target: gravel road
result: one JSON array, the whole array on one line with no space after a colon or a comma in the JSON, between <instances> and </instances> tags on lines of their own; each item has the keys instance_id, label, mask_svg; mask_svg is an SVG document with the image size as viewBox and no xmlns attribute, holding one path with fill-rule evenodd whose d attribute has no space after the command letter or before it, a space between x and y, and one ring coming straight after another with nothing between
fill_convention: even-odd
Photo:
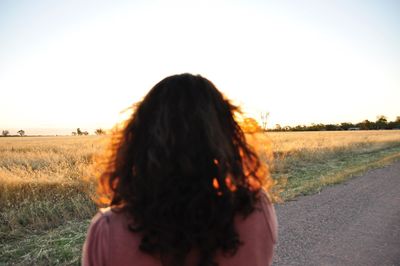
<instances>
[{"instance_id":1,"label":"gravel road","mask_svg":"<svg viewBox=\"0 0 400 266\"><path fill-rule=\"evenodd\" d=\"M362 176L356 177L344 183L324 189L321 193L310 196L300 197L293 201L276 206L279 225L279 239L274 258L274 266L283 265L350 265L354 266L361 265L400 265L400 161L389 166L369 171Z\"/></svg>"}]
</instances>

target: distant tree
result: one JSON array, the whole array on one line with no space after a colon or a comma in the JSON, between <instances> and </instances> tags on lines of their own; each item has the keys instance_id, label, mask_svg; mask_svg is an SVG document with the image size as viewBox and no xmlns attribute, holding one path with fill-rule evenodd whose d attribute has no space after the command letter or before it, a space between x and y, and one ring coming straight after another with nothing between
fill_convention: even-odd
<instances>
[{"instance_id":1,"label":"distant tree","mask_svg":"<svg viewBox=\"0 0 400 266\"><path fill-rule=\"evenodd\" d=\"M261 112L260 117L261 115L261 129L264 131L268 130L267 129L267 123L269 115L269 112Z\"/></svg>"},{"instance_id":2,"label":"distant tree","mask_svg":"<svg viewBox=\"0 0 400 266\"><path fill-rule=\"evenodd\" d=\"M339 129L339 126L334 124L328 124L325 126L326 130L330 131L334 131Z\"/></svg>"},{"instance_id":3,"label":"distant tree","mask_svg":"<svg viewBox=\"0 0 400 266\"><path fill-rule=\"evenodd\" d=\"M87 135L89 134L88 131L85 131L81 133L86 136Z\"/></svg>"},{"instance_id":4,"label":"distant tree","mask_svg":"<svg viewBox=\"0 0 400 266\"><path fill-rule=\"evenodd\" d=\"M395 120L393 121L388 122L386 128L387 129L400 129L400 116L397 116Z\"/></svg>"},{"instance_id":5,"label":"distant tree","mask_svg":"<svg viewBox=\"0 0 400 266\"><path fill-rule=\"evenodd\" d=\"M377 115L377 119L375 123L376 123L376 129L386 129L387 125L387 120L386 116L382 115L378 116Z\"/></svg>"},{"instance_id":6,"label":"distant tree","mask_svg":"<svg viewBox=\"0 0 400 266\"><path fill-rule=\"evenodd\" d=\"M81 136L83 133L80 128L77 128L77 132L76 130L77 135Z\"/></svg>"},{"instance_id":7,"label":"distant tree","mask_svg":"<svg viewBox=\"0 0 400 266\"><path fill-rule=\"evenodd\" d=\"M21 137L25 135L25 131L21 129L22 130L20 130L17 132Z\"/></svg>"},{"instance_id":8,"label":"distant tree","mask_svg":"<svg viewBox=\"0 0 400 266\"><path fill-rule=\"evenodd\" d=\"M312 123L311 126L310 125L307 129L311 131L321 131L326 130L326 126L325 125L320 123L321 124L316 124Z\"/></svg>"},{"instance_id":9,"label":"distant tree","mask_svg":"<svg viewBox=\"0 0 400 266\"><path fill-rule=\"evenodd\" d=\"M349 130L347 129L351 128L355 127L355 125L351 123L347 122L344 122L340 124L340 128L344 130Z\"/></svg>"},{"instance_id":10,"label":"distant tree","mask_svg":"<svg viewBox=\"0 0 400 266\"><path fill-rule=\"evenodd\" d=\"M77 134L77 132L72 132L72 134L71 132L72 136L76 136Z\"/></svg>"},{"instance_id":11,"label":"distant tree","mask_svg":"<svg viewBox=\"0 0 400 266\"><path fill-rule=\"evenodd\" d=\"M2 136L6 137L7 136L9 135L9 131L7 130L3 130L2 132Z\"/></svg>"},{"instance_id":12,"label":"distant tree","mask_svg":"<svg viewBox=\"0 0 400 266\"><path fill-rule=\"evenodd\" d=\"M387 129L395 129L396 127L396 122L392 121L391 121L387 123L386 128Z\"/></svg>"},{"instance_id":13,"label":"distant tree","mask_svg":"<svg viewBox=\"0 0 400 266\"><path fill-rule=\"evenodd\" d=\"M376 122L366 120L354 124L349 122L345 122L338 124L321 124L323 123L317 124L313 123L310 125L298 125L290 127L290 126L281 127L280 124L276 124L275 128L270 131L322 131L326 130L330 131L339 130L358 130L360 129L365 130L388 129L400 129L400 116L396 117L395 121L388 121L387 116L381 115L377 117ZM262 115L262 120L268 116L268 113Z\"/></svg>"},{"instance_id":14,"label":"distant tree","mask_svg":"<svg viewBox=\"0 0 400 266\"><path fill-rule=\"evenodd\" d=\"M377 121L387 122L387 117L383 115L379 115L378 117L377 115Z\"/></svg>"},{"instance_id":15,"label":"distant tree","mask_svg":"<svg viewBox=\"0 0 400 266\"><path fill-rule=\"evenodd\" d=\"M105 130L104 130L100 128L99 128L95 130L95 134L98 135L105 135L106 134Z\"/></svg>"},{"instance_id":16,"label":"distant tree","mask_svg":"<svg viewBox=\"0 0 400 266\"><path fill-rule=\"evenodd\" d=\"M361 122L356 124L356 126L363 130L371 130L375 128L375 123L368 120L365 120Z\"/></svg>"},{"instance_id":17,"label":"distant tree","mask_svg":"<svg viewBox=\"0 0 400 266\"><path fill-rule=\"evenodd\" d=\"M308 128L304 125L298 125L294 127L292 127L292 131L306 131L307 129Z\"/></svg>"},{"instance_id":18,"label":"distant tree","mask_svg":"<svg viewBox=\"0 0 400 266\"><path fill-rule=\"evenodd\" d=\"M397 116L395 120L396 121L393 121L389 123L390 129L400 129L400 116Z\"/></svg>"},{"instance_id":19,"label":"distant tree","mask_svg":"<svg viewBox=\"0 0 400 266\"><path fill-rule=\"evenodd\" d=\"M394 122L394 128L400 129L400 116L397 116L395 121Z\"/></svg>"}]
</instances>

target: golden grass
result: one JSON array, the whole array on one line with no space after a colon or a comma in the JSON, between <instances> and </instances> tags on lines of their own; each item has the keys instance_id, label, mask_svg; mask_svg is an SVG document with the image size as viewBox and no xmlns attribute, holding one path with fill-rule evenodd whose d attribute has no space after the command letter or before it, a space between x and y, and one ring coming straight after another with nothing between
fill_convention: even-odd
<instances>
[{"instance_id":1,"label":"golden grass","mask_svg":"<svg viewBox=\"0 0 400 266\"><path fill-rule=\"evenodd\" d=\"M104 150L106 137L46 137L0 138L0 231L33 227L38 229L56 226L69 219L80 219L90 217L96 209L90 199L94 190L93 182L95 178L92 173L91 168L93 161L93 156L100 153ZM262 158L269 164L273 177L280 182L277 187L282 190L284 184L298 178L306 180L311 176L312 168L316 167L320 170L326 168L325 161L352 156L371 154L400 145L400 131L352 131L330 132L286 132L282 133L270 132L266 134L260 133L248 136L249 141L256 147ZM334 170L340 166L334 165L329 169Z\"/></svg>"},{"instance_id":2,"label":"golden grass","mask_svg":"<svg viewBox=\"0 0 400 266\"><path fill-rule=\"evenodd\" d=\"M82 137L16 137L0 138L0 247L0 264L77 264L88 221L96 211L96 207L91 198L94 192L93 157L103 152L107 138L103 137L86 136ZM277 182L274 192L279 194L285 200L304 194L313 193L320 190L324 186L340 182L369 168L383 165L400 157L400 131L393 131L310 132L260 133L248 135L248 139L256 148L264 161L269 164L273 179ZM30 237L26 238L27 233Z\"/></svg>"},{"instance_id":3,"label":"golden grass","mask_svg":"<svg viewBox=\"0 0 400 266\"><path fill-rule=\"evenodd\" d=\"M101 153L105 146L106 137L86 137L46 137L0 138L0 207L1 211L0 220L0 230L12 230L23 227L44 228L59 225L67 219L80 218L89 218L96 209L90 199L93 188L94 177L91 170L94 155ZM257 148L263 160L267 161L274 178L285 183L301 172L326 160L347 155L368 154L400 145L400 131L393 130L389 131L350 131L328 132L286 132L282 133L272 132L265 134L248 135L248 139Z\"/></svg>"},{"instance_id":4,"label":"golden grass","mask_svg":"<svg viewBox=\"0 0 400 266\"><path fill-rule=\"evenodd\" d=\"M93 191L93 177L90 170L94 155L102 151L104 144L100 137L26 137L22 138L0 138L0 233L17 229L43 229L60 225L67 220L87 218L93 214L95 207L90 198Z\"/></svg>"},{"instance_id":5,"label":"golden grass","mask_svg":"<svg viewBox=\"0 0 400 266\"><path fill-rule=\"evenodd\" d=\"M382 130L380 131L330 131L308 132L269 132L268 135L270 137L272 144L272 148L274 152L296 152L306 150L312 151L329 150L340 148L355 148L357 149L361 147L369 148L373 146L377 148L381 145L386 145L389 143L400 142L400 130Z\"/></svg>"},{"instance_id":6,"label":"golden grass","mask_svg":"<svg viewBox=\"0 0 400 266\"><path fill-rule=\"evenodd\" d=\"M277 183L275 190L279 192L282 199L287 200L291 199L299 195L309 194L320 190L325 186L342 182L348 178L371 168L382 166L400 158L400 130L387 130L385 131L347 131L303 132L271 132L261 137L265 140L260 142L269 143L270 147L273 152L273 156L265 156L270 165L272 174Z\"/></svg>"}]
</instances>

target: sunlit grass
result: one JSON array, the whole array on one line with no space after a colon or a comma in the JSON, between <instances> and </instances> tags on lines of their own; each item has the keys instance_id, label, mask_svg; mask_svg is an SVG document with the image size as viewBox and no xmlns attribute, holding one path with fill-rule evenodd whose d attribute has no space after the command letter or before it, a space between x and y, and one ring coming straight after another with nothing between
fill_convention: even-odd
<instances>
[{"instance_id":1,"label":"sunlit grass","mask_svg":"<svg viewBox=\"0 0 400 266\"><path fill-rule=\"evenodd\" d=\"M289 200L299 195L303 195L318 192L325 186L335 184L343 181L350 177L361 173L370 168L382 166L400 158L400 131L396 130L389 131L350 131L328 132L287 132L283 133L271 132L266 135L261 143L267 143L271 148L273 154L270 162L272 175L278 183L275 187L275 190L280 192L280 198L284 200Z\"/></svg>"},{"instance_id":2,"label":"sunlit grass","mask_svg":"<svg viewBox=\"0 0 400 266\"><path fill-rule=\"evenodd\" d=\"M67 220L89 218L95 211L95 206L90 198L93 191L93 179L90 170L94 155L100 152L104 145L99 137L60 137L58 138L0 138L0 210L0 226L1 232L7 231L12 233L16 230L37 229L51 228L62 224Z\"/></svg>"},{"instance_id":3,"label":"sunlit grass","mask_svg":"<svg viewBox=\"0 0 400 266\"><path fill-rule=\"evenodd\" d=\"M94 192L93 159L96 154L101 154L105 147L105 137L48 137L0 138L0 264L79 264L80 252L89 220L97 210L92 198ZM318 192L325 186L341 182L351 176L359 174L368 169L386 164L400 157L400 131L387 131L331 132L313 132L257 133L254 138L248 134L249 141L256 147L262 159L269 165L273 179L276 180L275 192L282 200L290 200L297 196Z\"/></svg>"}]
</instances>

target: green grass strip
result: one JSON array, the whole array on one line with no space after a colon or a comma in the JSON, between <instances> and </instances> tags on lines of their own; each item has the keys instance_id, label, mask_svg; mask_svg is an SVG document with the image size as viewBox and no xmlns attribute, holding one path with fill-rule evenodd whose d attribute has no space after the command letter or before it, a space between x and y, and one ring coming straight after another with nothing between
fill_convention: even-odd
<instances>
[{"instance_id":1,"label":"green grass strip","mask_svg":"<svg viewBox=\"0 0 400 266\"><path fill-rule=\"evenodd\" d=\"M400 147L393 147L373 152L357 153L344 153L334 157L330 157L312 161L294 161L290 164L290 158L288 161L287 172L283 174L277 174L275 178L285 180L276 187L281 191L280 196L283 201L293 200L295 198L302 195L308 195L320 192L325 187L343 182L355 176L360 175L368 170L382 167L400 159Z\"/></svg>"}]
</instances>

